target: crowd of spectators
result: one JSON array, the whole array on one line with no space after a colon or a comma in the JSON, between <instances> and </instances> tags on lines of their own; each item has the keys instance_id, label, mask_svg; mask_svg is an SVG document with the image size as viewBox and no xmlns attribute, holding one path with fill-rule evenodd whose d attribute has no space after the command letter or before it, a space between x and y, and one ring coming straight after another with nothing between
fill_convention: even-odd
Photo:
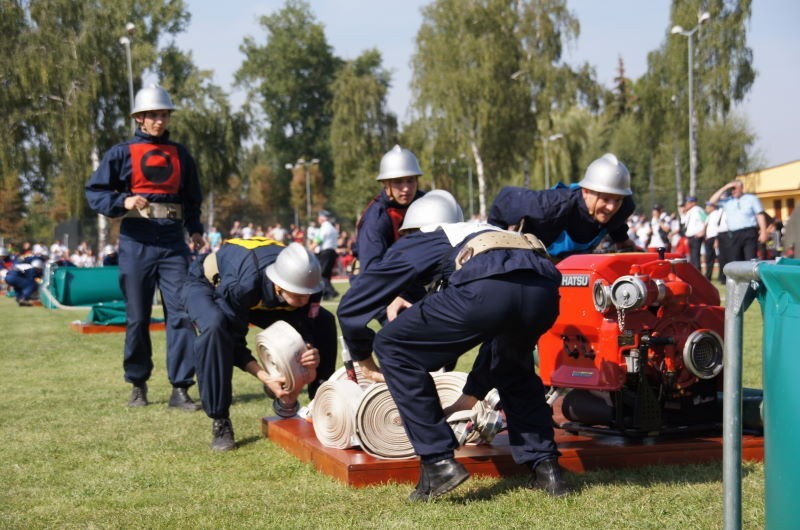
<instances>
[{"instance_id":1,"label":"crowd of spectators","mask_svg":"<svg viewBox=\"0 0 800 530\"><path fill-rule=\"evenodd\" d=\"M116 245L107 244L98 252L92 248L88 241L83 241L71 250L61 239L56 239L49 246L42 242L33 243L25 241L18 245L12 243L0 244L0 288L5 290L4 276L18 263L35 258L40 258L49 266L90 267L118 265L118 250ZM237 219L225 234L212 225L204 235L204 244L202 248L190 247L195 255L218 250L224 241L231 238L267 237L285 244L297 241L316 253L319 249L318 226L313 220L307 227L291 224L285 228L280 222L264 227L250 222L243 224ZM337 234L337 259L334 268L334 276L345 276L353 261L352 246L353 242L350 232L342 229L339 223L334 223Z\"/></svg>"},{"instance_id":2,"label":"crowd of spectators","mask_svg":"<svg viewBox=\"0 0 800 530\"><path fill-rule=\"evenodd\" d=\"M302 244L312 251L318 254L320 250L320 238L319 225L317 221L310 221L307 226L297 225L292 223L285 227L280 223L275 223L266 227L249 221L245 223L239 220L234 220L227 232L222 232L215 226L211 226L204 236L205 245L200 249L191 248L193 252L200 254L215 251L228 239L237 238L247 239L255 237L266 237L285 244L296 242ZM354 259L352 252L353 239L350 232L342 229L341 224L333 220L333 225L337 234L337 258L333 273L337 276L345 276Z\"/></svg>"},{"instance_id":3,"label":"crowd of spectators","mask_svg":"<svg viewBox=\"0 0 800 530\"><path fill-rule=\"evenodd\" d=\"M698 206L694 197L690 197L673 212L668 212L659 204L653 204L650 216L635 212L628 220L629 237L639 248L654 251L660 248L687 258L711 280L716 270L718 281L723 282L722 268L726 264L725 249L720 249L720 239L727 231L724 211L712 202L705 203L705 209ZM12 245L0 245L5 255L1 256L0 287L4 287L3 277L16 263L32 257L39 257L52 266L98 267L117 264L117 246L108 244L97 254L85 240L71 250L60 240L56 239L52 244L23 242L18 248ZM204 245L201 249L192 248L193 253L200 254L218 250L224 241L231 238L267 237L285 244L293 242L301 243L314 252L319 252L319 224L313 220L305 227L292 224L285 228L280 222L265 227L249 222L245 224L236 219L226 233L220 232L216 226L211 226L204 235ZM354 240L351 232L342 229L340 223L333 222L337 235L337 259L334 269L334 276L346 276L351 269L354 259L352 248ZM781 219L767 216L768 240L759 244L758 255L759 259L773 259L780 254L783 224Z\"/></svg>"},{"instance_id":4,"label":"crowd of spectators","mask_svg":"<svg viewBox=\"0 0 800 530\"><path fill-rule=\"evenodd\" d=\"M698 205L695 197L688 197L675 212L666 212L660 204L654 204L649 217L639 212L628 218L629 236L638 248L655 251L662 247L667 251L686 258L711 281L716 270L718 282L724 283L723 267L730 260L727 255L731 253L726 247L728 236L727 220L723 209L715 202L705 202L705 208ZM760 242L757 254L758 259L773 259L782 253L783 223L779 217L774 218L762 212L766 219L768 237L765 242Z\"/></svg>"}]
</instances>

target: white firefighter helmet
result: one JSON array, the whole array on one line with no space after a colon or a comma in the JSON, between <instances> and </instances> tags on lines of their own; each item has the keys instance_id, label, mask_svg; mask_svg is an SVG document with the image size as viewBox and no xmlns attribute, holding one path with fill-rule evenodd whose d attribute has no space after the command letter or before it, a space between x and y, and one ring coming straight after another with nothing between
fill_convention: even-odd
<instances>
[{"instance_id":1,"label":"white firefighter helmet","mask_svg":"<svg viewBox=\"0 0 800 530\"><path fill-rule=\"evenodd\" d=\"M31 266L34 268L41 270L44 268L44 261L40 258L36 257L38 258L34 258L31 262Z\"/></svg>"},{"instance_id":2,"label":"white firefighter helmet","mask_svg":"<svg viewBox=\"0 0 800 530\"><path fill-rule=\"evenodd\" d=\"M417 159L413 153L407 149L403 148L396 144L392 149L385 154L382 159L380 165L380 174L376 177L378 181L410 176L420 176L423 174Z\"/></svg>"},{"instance_id":3,"label":"white firefighter helmet","mask_svg":"<svg viewBox=\"0 0 800 530\"><path fill-rule=\"evenodd\" d=\"M595 160L588 166L583 179L579 183L580 187L601 193L605 193L617 195L628 196L632 195L630 184L630 174L626 166L618 160L616 156L610 153L606 153L601 157Z\"/></svg>"},{"instance_id":4,"label":"white firefighter helmet","mask_svg":"<svg viewBox=\"0 0 800 530\"><path fill-rule=\"evenodd\" d=\"M449 192L442 190L435 190L427 193L422 197L413 202L408 208L402 224L400 230L418 229L425 226L462 222L464 219L462 210L455 199Z\"/></svg>"},{"instance_id":5,"label":"white firefighter helmet","mask_svg":"<svg viewBox=\"0 0 800 530\"><path fill-rule=\"evenodd\" d=\"M287 291L297 294L313 294L321 291L324 285L322 280L320 264L316 256L299 243L293 242L281 251L275 261L266 268L266 275L274 284Z\"/></svg>"},{"instance_id":6,"label":"white firefighter helmet","mask_svg":"<svg viewBox=\"0 0 800 530\"><path fill-rule=\"evenodd\" d=\"M139 90L135 96L134 107L130 116L143 112L157 110L176 110L171 101L169 94L159 85L153 84Z\"/></svg>"}]
</instances>

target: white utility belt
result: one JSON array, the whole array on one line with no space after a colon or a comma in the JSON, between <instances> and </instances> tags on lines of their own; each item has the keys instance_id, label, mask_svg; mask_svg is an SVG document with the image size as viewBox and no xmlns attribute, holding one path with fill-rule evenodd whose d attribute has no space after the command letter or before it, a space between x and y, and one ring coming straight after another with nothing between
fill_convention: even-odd
<instances>
[{"instance_id":1,"label":"white utility belt","mask_svg":"<svg viewBox=\"0 0 800 530\"><path fill-rule=\"evenodd\" d=\"M468 260L477 255L490 250L497 249L520 249L531 250L545 257L548 255L546 248L542 242L533 234L524 234L516 232L502 231L486 231L468 241L456 257L455 264L456 270L459 270Z\"/></svg>"},{"instance_id":2,"label":"white utility belt","mask_svg":"<svg viewBox=\"0 0 800 530\"><path fill-rule=\"evenodd\" d=\"M136 209L129 210L124 217L132 217L152 219L164 219L179 220L183 218L182 213L182 205L174 203L150 203L146 208Z\"/></svg>"}]
</instances>

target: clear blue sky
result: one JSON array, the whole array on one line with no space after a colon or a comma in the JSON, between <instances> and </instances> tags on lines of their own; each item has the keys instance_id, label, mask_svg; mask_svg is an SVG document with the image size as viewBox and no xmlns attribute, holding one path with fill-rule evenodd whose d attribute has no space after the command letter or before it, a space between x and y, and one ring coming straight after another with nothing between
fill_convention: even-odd
<instances>
[{"instance_id":1,"label":"clear blue sky","mask_svg":"<svg viewBox=\"0 0 800 530\"><path fill-rule=\"evenodd\" d=\"M754 52L754 63L759 75L747 99L737 111L745 116L758 137L757 149L767 168L800 159L800 104L797 93L800 86L800 30L800 3L795 0L755 0L747 42ZM350 60L369 48L378 48L382 53L385 67L393 73L393 84L388 101L390 109L404 122L410 96L408 87L411 77L409 62L414 49L414 39L421 20L420 8L430 2L419 0L310 0L311 11L324 26L328 41L337 56ZM595 66L600 83L611 87L619 56L624 60L628 77L636 78L645 72L647 53L658 48L669 35L669 0L571 0L567 3L581 22L581 33L577 42L568 50L565 60L574 64L586 61ZM258 17L281 9L284 0L241 0L225 3L209 0L186 0L192 19L188 31L178 37L177 42L182 49L191 51L198 67L214 71L215 83L230 91L236 104L244 98L231 87L233 74L243 59L238 47L247 34L263 42L266 36L258 24Z\"/></svg>"}]
</instances>

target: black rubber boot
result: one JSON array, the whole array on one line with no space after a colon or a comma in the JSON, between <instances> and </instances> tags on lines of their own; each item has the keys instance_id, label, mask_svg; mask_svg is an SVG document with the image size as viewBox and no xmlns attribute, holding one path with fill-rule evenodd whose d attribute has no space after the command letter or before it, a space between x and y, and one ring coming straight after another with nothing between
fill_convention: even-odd
<instances>
[{"instance_id":1,"label":"black rubber boot","mask_svg":"<svg viewBox=\"0 0 800 530\"><path fill-rule=\"evenodd\" d=\"M136 384L133 385L131 394L128 403L128 407L138 407L147 406L149 403L147 399L147 387L146 383L142 383L138 385Z\"/></svg>"},{"instance_id":2,"label":"black rubber boot","mask_svg":"<svg viewBox=\"0 0 800 530\"><path fill-rule=\"evenodd\" d=\"M168 407L173 408L177 408L186 411L193 412L198 410L202 407L194 401L188 394L188 388L173 387L172 393L168 403Z\"/></svg>"},{"instance_id":3,"label":"black rubber boot","mask_svg":"<svg viewBox=\"0 0 800 530\"><path fill-rule=\"evenodd\" d=\"M562 476L561 468L556 457L552 457L538 463L532 471L532 475L528 483L528 487L543 490L553 497L560 497L568 494L572 491Z\"/></svg>"},{"instance_id":4,"label":"black rubber boot","mask_svg":"<svg viewBox=\"0 0 800 530\"><path fill-rule=\"evenodd\" d=\"M434 499L452 490L469 478L470 474L463 465L458 462L453 458L449 458L433 463L421 463L420 478L414 491L409 495L408 500L413 501L422 501L426 502Z\"/></svg>"},{"instance_id":5,"label":"black rubber boot","mask_svg":"<svg viewBox=\"0 0 800 530\"><path fill-rule=\"evenodd\" d=\"M210 447L213 451L220 452L230 451L236 447L231 419L225 418L223 419L214 419L212 427L212 439Z\"/></svg>"}]
</instances>

